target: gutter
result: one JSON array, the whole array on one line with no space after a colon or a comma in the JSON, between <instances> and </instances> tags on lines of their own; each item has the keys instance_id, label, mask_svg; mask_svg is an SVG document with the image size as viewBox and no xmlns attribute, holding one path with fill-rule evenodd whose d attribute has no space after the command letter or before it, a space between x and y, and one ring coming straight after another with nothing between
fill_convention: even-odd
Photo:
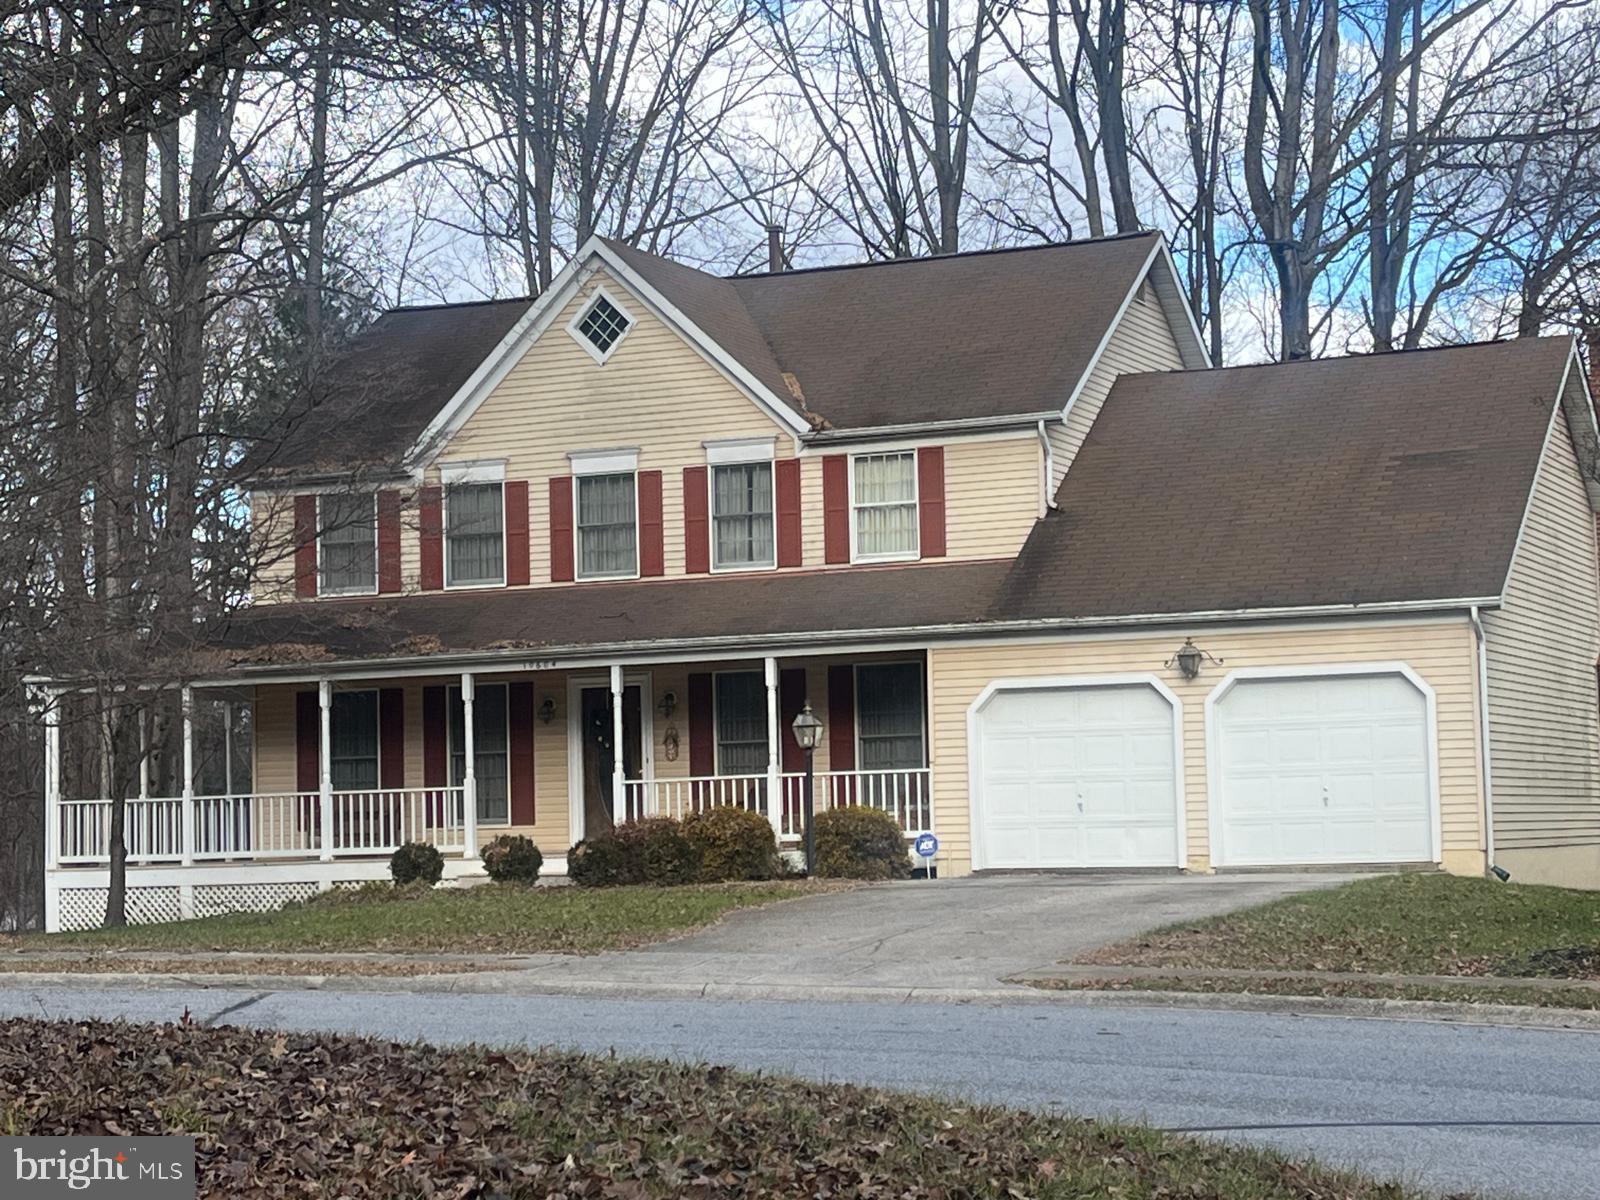
<instances>
[{"instance_id":1,"label":"gutter","mask_svg":"<svg viewBox=\"0 0 1600 1200\"><path fill-rule=\"evenodd\" d=\"M191 686L217 688L237 685L245 679L268 677L277 682L304 682L339 675L365 679L477 668L505 671L527 671L572 668L612 662L621 657L635 664L660 660L671 661L686 654L736 651L747 657L759 651L815 652L819 645L830 647L889 641L913 647L926 646L932 640L1066 633L1144 626L1152 633L1188 625L1300 618L1362 617L1372 615L1423 615L1500 605L1499 596L1432 601L1418 601L1082 618L1054 618L877 628L848 631L815 630L758 636L728 635L671 641L644 641L523 648L511 647L400 658L338 659L299 664L242 664L220 679L192 679ZM24 681L44 686L58 685L60 681L31 676Z\"/></svg>"},{"instance_id":2,"label":"gutter","mask_svg":"<svg viewBox=\"0 0 1600 1200\"><path fill-rule=\"evenodd\" d=\"M1059 409L1049 411L976 418L955 418L946 420L879 426L856 430L828 429L801 435L802 442L807 445L828 445L840 443L869 442L903 438L908 436L1032 428L1047 421L1058 422L1064 418Z\"/></svg>"},{"instance_id":3,"label":"gutter","mask_svg":"<svg viewBox=\"0 0 1600 1200\"><path fill-rule=\"evenodd\" d=\"M1040 418L1037 424L1037 430L1043 456L1042 475L1042 493L1041 516L1047 511L1058 509L1053 485L1054 467L1053 447L1049 438L1045 418Z\"/></svg>"},{"instance_id":4,"label":"gutter","mask_svg":"<svg viewBox=\"0 0 1600 1200\"><path fill-rule=\"evenodd\" d=\"M1494 819L1489 716L1487 684L1488 680L1485 630L1478 605L1474 603L1469 610L1469 618L1475 635L1477 668L1478 718L1480 729L1480 757L1484 790L1484 818L1485 824L1484 841L1487 871L1500 877L1500 870L1495 864Z\"/></svg>"}]
</instances>

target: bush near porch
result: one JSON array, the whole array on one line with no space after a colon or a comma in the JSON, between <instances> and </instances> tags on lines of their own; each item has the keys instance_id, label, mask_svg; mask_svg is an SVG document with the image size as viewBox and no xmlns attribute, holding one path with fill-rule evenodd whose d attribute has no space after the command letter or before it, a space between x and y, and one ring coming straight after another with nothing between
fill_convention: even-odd
<instances>
[{"instance_id":1,"label":"bush near porch","mask_svg":"<svg viewBox=\"0 0 1600 1200\"><path fill-rule=\"evenodd\" d=\"M573 882L586 887L609 887L633 884L682 885L695 882L710 883L763 881L779 878L786 873L770 823L763 815L726 805L693 814L681 822L668 817L650 817L627 822L579 843L568 854L568 873Z\"/></svg>"},{"instance_id":2,"label":"bush near porch","mask_svg":"<svg viewBox=\"0 0 1600 1200\"><path fill-rule=\"evenodd\" d=\"M910 876L911 868L904 835L895 819L881 810L862 807L842 807L817 814L814 818L816 873L819 877L883 880L904 879Z\"/></svg>"},{"instance_id":3,"label":"bush near porch","mask_svg":"<svg viewBox=\"0 0 1600 1200\"><path fill-rule=\"evenodd\" d=\"M331 1035L263 1032L254 1028L15 1020L0 1023L0 1125L11 1135L194 1134L197 1195L335 1195L366 1198L446 1195L663 1197L692 1196L908 1198L1029 1196L1040 1198L1204 1196L1244 1200L1415 1200L1419 1193L1262 1151L1160 1134L1148 1128L1030 1114L851 1086L823 1085L709 1067L473 1047L440 1048Z\"/></svg>"}]
</instances>

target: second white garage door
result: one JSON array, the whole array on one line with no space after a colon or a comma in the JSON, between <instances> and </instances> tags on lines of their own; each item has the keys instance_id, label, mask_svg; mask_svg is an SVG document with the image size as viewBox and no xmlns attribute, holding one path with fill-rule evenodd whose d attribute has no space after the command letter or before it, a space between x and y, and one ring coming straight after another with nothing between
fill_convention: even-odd
<instances>
[{"instance_id":1,"label":"second white garage door","mask_svg":"<svg viewBox=\"0 0 1600 1200\"><path fill-rule=\"evenodd\" d=\"M979 710L975 724L975 867L982 869L1172 866L1178 862L1174 707L1159 691L1146 684L997 690Z\"/></svg>"},{"instance_id":2,"label":"second white garage door","mask_svg":"<svg viewBox=\"0 0 1600 1200\"><path fill-rule=\"evenodd\" d=\"M1427 699L1414 683L1400 672L1297 678L1239 680L1216 702L1212 713L1215 803L1213 861L1218 865L1267 865L1424 862L1433 860L1433 797Z\"/></svg>"}]
</instances>

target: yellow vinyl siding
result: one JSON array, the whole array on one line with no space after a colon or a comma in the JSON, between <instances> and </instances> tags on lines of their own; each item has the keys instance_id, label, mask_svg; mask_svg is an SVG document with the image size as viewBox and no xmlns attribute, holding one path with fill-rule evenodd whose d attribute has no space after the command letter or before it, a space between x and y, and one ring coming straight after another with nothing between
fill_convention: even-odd
<instances>
[{"instance_id":1,"label":"yellow vinyl siding","mask_svg":"<svg viewBox=\"0 0 1600 1200\"><path fill-rule=\"evenodd\" d=\"M1116 378L1124 374L1183 369L1182 357L1164 309L1148 288L1141 288L1110 336L1103 352L1063 423L1051 427L1050 434L1054 459L1052 489L1057 487L1082 445Z\"/></svg>"},{"instance_id":2,"label":"yellow vinyl siding","mask_svg":"<svg viewBox=\"0 0 1600 1200\"><path fill-rule=\"evenodd\" d=\"M252 551L256 558L254 595L258 602L269 603L293 600L295 595L294 510L294 497L290 494L261 491L251 494Z\"/></svg>"},{"instance_id":3,"label":"yellow vinyl siding","mask_svg":"<svg viewBox=\"0 0 1600 1200\"><path fill-rule=\"evenodd\" d=\"M1195 869L1209 868L1205 698L1235 668L1405 662L1436 691L1443 843L1447 868L1481 871L1481 795L1478 765L1475 643L1469 622L1462 617L1377 624L1349 623L1255 631L1195 630L1196 642L1223 661L1190 682L1163 666L1183 640L1183 632L1159 636L1062 638L1051 640L932 648L929 669L934 682L931 715L935 828L952 868L963 873L970 865L971 844L967 738L967 711L985 687L996 679L1050 676L1155 674L1178 695L1183 707L1182 739L1188 864Z\"/></svg>"},{"instance_id":4,"label":"yellow vinyl siding","mask_svg":"<svg viewBox=\"0 0 1600 1200\"><path fill-rule=\"evenodd\" d=\"M1600 846L1600 718L1597 714L1596 661L1600 654L1600 596L1593 519L1567 418L1557 407L1500 610L1484 613L1496 854L1553 847ZM1514 855L1521 879L1538 870L1537 856ZM1589 884L1600 884L1600 852L1590 854Z\"/></svg>"}]
</instances>

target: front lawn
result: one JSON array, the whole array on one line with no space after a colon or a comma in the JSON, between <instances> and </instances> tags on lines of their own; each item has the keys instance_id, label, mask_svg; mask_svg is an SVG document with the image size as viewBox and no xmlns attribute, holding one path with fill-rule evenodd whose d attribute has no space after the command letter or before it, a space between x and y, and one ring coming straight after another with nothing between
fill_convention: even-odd
<instances>
[{"instance_id":1,"label":"front lawn","mask_svg":"<svg viewBox=\"0 0 1600 1200\"><path fill-rule=\"evenodd\" d=\"M1260 1151L1163 1135L1153 1130L970 1106L862 1088L820 1085L709 1068L559 1054L435 1048L333 1036L271 1034L247 1029L14 1020L0 1023L0 1134L38 1136L195 1134L198 1184L200 1197L305 1195L362 1197L464 1196L649 1198L682 1196L952 1198L1225 1197L1231 1200L1421 1200L1415 1192Z\"/></svg>"},{"instance_id":2,"label":"front lawn","mask_svg":"<svg viewBox=\"0 0 1600 1200\"><path fill-rule=\"evenodd\" d=\"M837 889L842 885L804 881L779 881L762 883L596 889L505 885L434 889L412 896L330 893L310 903L272 913L228 915L176 923L6 938L0 947L19 950L232 951L271 953L345 952L438 953L584 953L640 946L711 924L730 911Z\"/></svg>"},{"instance_id":3,"label":"front lawn","mask_svg":"<svg viewBox=\"0 0 1600 1200\"><path fill-rule=\"evenodd\" d=\"M1084 955L1082 962L1107 965L1452 975L1551 976L1600 979L1600 893L1437 874L1401 874L1361 880L1331 889L1313 891L1208 920L1169 926Z\"/></svg>"}]
</instances>

